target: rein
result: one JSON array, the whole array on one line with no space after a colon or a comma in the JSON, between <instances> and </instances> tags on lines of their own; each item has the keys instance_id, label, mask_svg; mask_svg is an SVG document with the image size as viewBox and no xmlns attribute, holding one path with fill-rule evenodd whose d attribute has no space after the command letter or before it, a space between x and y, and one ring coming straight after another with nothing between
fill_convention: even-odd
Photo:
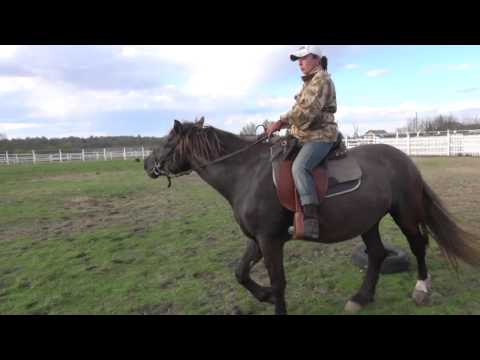
<instances>
[{"instance_id":1,"label":"rein","mask_svg":"<svg viewBox=\"0 0 480 360\"><path fill-rule=\"evenodd\" d=\"M170 173L162 169L165 160L161 163L155 160L155 164L152 170L152 173L157 176L166 176L168 181L168 188L172 187L171 186L171 179L191 174L193 171L197 171L201 169L220 162L233 157L248 150L258 144L268 139L268 135L264 134L254 142L245 147L234 152L223 156L205 164L195 167L194 167L189 170L175 174ZM166 157L166 158L170 157L175 150L175 148L172 148Z\"/></svg>"}]
</instances>

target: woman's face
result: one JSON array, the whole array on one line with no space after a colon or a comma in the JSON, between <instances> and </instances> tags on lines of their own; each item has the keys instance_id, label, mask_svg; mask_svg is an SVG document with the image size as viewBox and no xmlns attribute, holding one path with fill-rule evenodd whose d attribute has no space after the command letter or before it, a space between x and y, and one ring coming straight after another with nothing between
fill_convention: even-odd
<instances>
[{"instance_id":1,"label":"woman's face","mask_svg":"<svg viewBox=\"0 0 480 360\"><path fill-rule=\"evenodd\" d=\"M305 75L309 74L311 70L320 64L320 60L318 57L314 57L311 53L299 59L299 64L300 68L304 75Z\"/></svg>"}]
</instances>

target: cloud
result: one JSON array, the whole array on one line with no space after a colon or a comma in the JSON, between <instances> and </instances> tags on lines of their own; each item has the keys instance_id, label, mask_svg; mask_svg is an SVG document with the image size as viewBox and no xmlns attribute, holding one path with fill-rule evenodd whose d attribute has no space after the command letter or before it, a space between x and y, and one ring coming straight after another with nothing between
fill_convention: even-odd
<instances>
[{"instance_id":1,"label":"cloud","mask_svg":"<svg viewBox=\"0 0 480 360\"><path fill-rule=\"evenodd\" d=\"M182 66L186 71L187 78L183 88L186 93L192 96L203 96L212 98L235 97L246 96L264 77L268 70L269 63L274 61L275 55L284 50L284 46L241 45L209 46L211 45L185 46L163 45L161 46L127 46L120 49L121 56L132 59L137 58L156 59L163 62Z\"/></svg>"},{"instance_id":2,"label":"cloud","mask_svg":"<svg viewBox=\"0 0 480 360\"><path fill-rule=\"evenodd\" d=\"M463 64L457 64L449 65L447 66L449 70L467 70L472 68L472 65L470 64L465 63Z\"/></svg>"},{"instance_id":3,"label":"cloud","mask_svg":"<svg viewBox=\"0 0 480 360\"><path fill-rule=\"evenodd\" d=\"M469 93L474 92L479 90L480 88L463 88L465 89L461 89L457 90L457 92L462 93Z\"/></svg>"},{"instance_id":4,"label":"cloud","mask_svg":"<svg viewBox=\"0 0 480 360\"><path fill-rule=\"evenodd\" d=\"M252 114L243 114L245 113L231 114L227 115L223 121L212 117L213 123L217 126L221 128L228 128L230 131L238 133L244 126L250 123L253 123L258 125L263 123L266 120L273 121L278 119L281 113L269 112L260 112ZM260 134L263 130L263 128L259 128L257 132Z\"/></svg>"},{"instance_id":5,"label":"cloud","mask_svg":"<svg viewBox=\"0 0 480 360\"><path fill-rule=\"evenodd\" d=\"M276 97L261 97L257 100L257 104L259 108L266 108L282 110L286 112L294 105L294 100L293 96L289 97L282 97L278 96Z\"/></svg>"},{"instance_id":6,"label":"cloud","mask_svg":"<svg viewBox=\"0 0 480 360\"><path fill-rule=\"evenodd\" d=\"M389 73L390 73L390 71L386 69L374 69L369 71L365 74L370 77L377 77L385 75Z\"/></svg>"},{"instance_id":7,"label":"cloud","mask_svg":"<svg viewBox=\"0 0 480 360\"><path fill-rule=\"evenodd\" d=\"M13 93L32 90L36 85L38 81L37 79L32 77L14 76L0 76L0 96Z\"/></svg>"},{"instance_id":8,"label":"cloud","mask_svg":"<svg viewBox=\"0 0 480 360\"><path fill-rule=\"evenodd\" d=\"M357 64L348 64L344 66L345 69L350 70L354 69L359 68L359 65Z\"/></svg>"},{"instance_id":9,"label":"cloud","mask_svg":"<svg viewBox=\"0 0 480 360\"><path fill-rule=\"evenodd\" d=\"M14 57L17 53L19 49L19 46L15 45L0 45L0 60L5 59L10 59Z\"/></svg>"},{"instance_id":10,"label":"cloud","mask_svg":"<svg viewBox=\"0 0 480 360\"><path fill-rule=\"evenodd\" d=\"M407 120L413 118L417 112L419 120L432 117L442 114L451 114L461 119L472 118L480 114L480 99L453 101L441 104L437 104L409 101L390 106L346 106L340 107L336 115L336 119L341 130L350 136L353 132L352 124L357 124L361 133L373 128L393 132L398 128L406 125Z\"/></svg>"},{"instance_id":11,"label":"cloud","mask_svg":"<svg viewBox=\"0 0 480 360\"><path fill-rule=\"evenodd\" d=\"M27 129L38 128L42 127L42 124L36 123L23 123L13 122L15 123L9 122L0 122L0 131L6 131L23 129Z\"/></svg>"}]
</instances>

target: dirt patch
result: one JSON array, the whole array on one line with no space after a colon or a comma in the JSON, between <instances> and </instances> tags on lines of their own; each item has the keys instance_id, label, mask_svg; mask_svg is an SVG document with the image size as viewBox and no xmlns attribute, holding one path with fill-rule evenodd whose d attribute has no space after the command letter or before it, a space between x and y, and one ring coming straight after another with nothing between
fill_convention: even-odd
<instances>
[{"instance_id":1,"label":"dirt patch","mask_svg":"<svg viewBox=\"0 0 480 360\"><path fill-rule=\"evenodd\" d=\"M97 179L98 175L101 175L98 173L84 173L80 174L67 174L52 176L44 177L39 180L45 181L43 180L64 181L85 180L93 180ZM40 181L37 179L35 179L31 181Z\"/></svg>"},{"instance_id":2,"label":"dirt patch","mask_svg":"<svg viewBox=\"0 0 480 360\"><path fill-rule=\"evenodd\" d=\"M133 313L143 315L172 315L176 314L175 307L173 303L171 302L165 302L167 303L153 304L155 305L149 304L145 305L139 308L134 310Z\"/></svg>"},{"instance_id":3,"label":"dirt patch","mask_svg":"<svg viewBox=\"0 0 480 360\"><path fill-rule=\"evenodd\" d=\"M207 271L208 272L197 272L193 274L193 277L197 279L210 280L214 279L215 278L215 274Z\"/></svg>"},{"instance_id":4,"label":"dirt patch","mask_svg":"<svg viewBox=\"0 0 480 360\"><path fill-rule=\"evenodd\" d=\"M95 207L99 206L99 201L96 199L92 197L82 196L78 196L70 199L64 203L64 208L84 208Z\"/></svg>"},{"instance_id":5,"label":"dirt patch","mask_svg":"<svg viewBox=\"0 0 480 360\"><path fill-rule=\"evenodd\" d=\"M63 207L66 211L74 213L62 215L59 220L52 220L44 218L37 219L34 223L27 227L23 226L16 226L4 231L0 232L0 238L5 239L21 237L31 237L36 240L47 239L53 237L70 239L78 233L90 229L102 228L117 224L127 225L132 227L132 233L136 236L143 236L151 226L159 219L176 216L174 213L160 207L150 206L144 206L150 194L137 194L130 197L123 195L114 199L102 198L97 198L85 196L77 196L69 199L63 203ZM135 195L137 198L132 199Z\"/></svg>"}]
</instances>

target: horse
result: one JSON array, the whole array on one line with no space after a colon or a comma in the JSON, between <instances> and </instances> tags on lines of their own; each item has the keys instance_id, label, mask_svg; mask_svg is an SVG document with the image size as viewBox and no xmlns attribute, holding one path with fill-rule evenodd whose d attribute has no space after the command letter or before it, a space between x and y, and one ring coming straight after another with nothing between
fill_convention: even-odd
<instances>
[{"instance_id":1,"label":"horse","mask_svg":"<svg viewBox=\"0 0 480 360\"><path fill-rule=\"evenodd\" d=\"M284 244L293 239L289 230L295 214L280 204L273 182L270 154L271 142L247 139L217 128L204 125L204 117L198 121L182 122L176 120L164 144L154 149L144 161L144 170L153 180L162 176L170 178L195 172L227 200L233 211L234 217L248 241L245 251L235 271L236 280L249 291L259 301L273 304L277 315L288 314L285 296L286 282L284 267ZM349 240L361 236L368 252L368 265L361 287L347 302L344 309L348 312L355 312L373 302L382 263L387 256L379 231L379 224L383 217L390 214L406 238L417 263L417 280L412 296L419 305L425 304L431 292L431 277L426 266L426 250L430 236L434 238L450 264L457 270L458 259L473 266L480 266L479 238L461 228L454 220L440 199L424 180L411 158L396 148L383 144L369 144L350 149L347 154L357 161L362 171L362 184L356 191L323 200L320 211L320 243L331 244ZM250 270L263 258L270 281L270 286L261 286L250 277Z\"/></svg>"}]
</instances>

